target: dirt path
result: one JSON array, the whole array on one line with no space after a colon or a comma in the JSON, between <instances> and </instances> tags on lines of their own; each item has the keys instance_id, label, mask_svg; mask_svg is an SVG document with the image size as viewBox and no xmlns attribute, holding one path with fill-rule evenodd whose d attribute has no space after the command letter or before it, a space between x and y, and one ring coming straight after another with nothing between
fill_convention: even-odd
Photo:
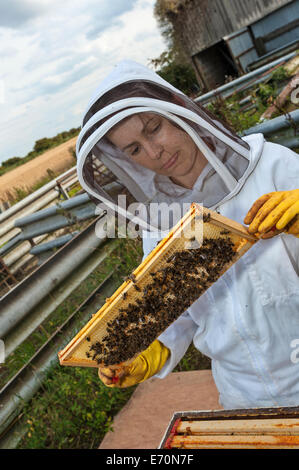
<instances>
[{"instance_id":1,"label":"dirt path","mask_svg":"<svg viewBox=\"0 0 299 470\"><path fill-rule=\"evenodd\" d=\"M0 199L6 200L8 191L12 196L15 192L15 188L21 188L27 190L31 190L32 186L44 178L48 176L47 170L52 170L57 176L75 165L75 160L71 151L75 146L77 137L75 137L54 148L47 151L41 155L18 167L1 176L0 177Z\"/></svg>"}]
</instances>

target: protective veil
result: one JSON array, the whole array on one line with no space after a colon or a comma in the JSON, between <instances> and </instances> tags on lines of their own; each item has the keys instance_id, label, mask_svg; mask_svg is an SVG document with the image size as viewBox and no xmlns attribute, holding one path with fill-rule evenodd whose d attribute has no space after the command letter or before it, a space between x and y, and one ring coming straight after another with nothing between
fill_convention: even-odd
<instances>
[{"instance_id":1,"label":"protective veil","mask_svg":"<svg viewBox=\"0 0 299 470\"><path fill-rule=\"evenodd\" d=\"M112 201L97 181L97 169L101 161L132 194L136 201L146 204L150 202L165 203L179 202L183 203L200 202L206 207L213 208L218 203L238 192L248 176L253 170L259 157L258 152L252 152L246 140L240 138L208 112L147 68L131 61L122 61L100 85L90 102L85 113L81 131L77 141L78 169L79 180L83 188L94 197L103 202ZM188 133L208 162L191 191L173 183L168 177L156 173L139 165L123 152L111 144L105 136L107 132L124 119L135 114L145 112L158 113ZM151 218L151 226L157 227L159 223Z\"/></svg>"}]
</instances>

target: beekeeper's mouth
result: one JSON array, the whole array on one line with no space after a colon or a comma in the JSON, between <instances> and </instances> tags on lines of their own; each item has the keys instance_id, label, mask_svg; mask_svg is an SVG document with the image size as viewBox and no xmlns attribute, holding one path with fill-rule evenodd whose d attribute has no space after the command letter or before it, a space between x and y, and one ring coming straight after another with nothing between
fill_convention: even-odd
<instances>
[{"instance_id":1,"label":"beekeeper's mouth","mask_svg":"<svg viewBox=\"0 0 299 470\"><path fill-rule=\"evenodd\" d=\"M172 168L176 163L179 155L177 151L162 167L161 169L165 170L168 169Z\"/></svg>"}]
</instances>

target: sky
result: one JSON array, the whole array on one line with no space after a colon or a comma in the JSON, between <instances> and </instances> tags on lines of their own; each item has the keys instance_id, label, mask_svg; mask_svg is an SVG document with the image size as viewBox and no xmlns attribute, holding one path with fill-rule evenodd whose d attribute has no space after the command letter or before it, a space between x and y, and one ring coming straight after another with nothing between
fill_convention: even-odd
<instances>
[{"instance_id":1,"label":"sky","mask_svg":"<svg viewBox=\"0 0 299 470\"><path fill-rule=\"evenodd\" d=\"M155 0L11 0L0 3L0 162L15 156L23 157L34 148L35 141L44 137L51 137L63 131L79 127L89 99L100 82L112 69L114 65L123 59L131 59L149 67L150 59L158 57L166 48L153 14Z\"/></svg>"}]
</instances>

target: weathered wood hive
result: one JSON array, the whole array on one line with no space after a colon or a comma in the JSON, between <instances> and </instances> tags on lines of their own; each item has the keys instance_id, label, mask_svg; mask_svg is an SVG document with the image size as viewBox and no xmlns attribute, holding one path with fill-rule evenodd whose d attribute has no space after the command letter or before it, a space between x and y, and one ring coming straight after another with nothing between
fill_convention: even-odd
<instances>
[{"instance_id":1,"label":"weathered wood hive","mask_svg":"<svg viewBox=\"0 0 299 470\"><path fill-rule=\"evenodd\" d=\"M144 350L233 264L257 241L242 225L193 203L190 209L171 231L155 248L106 302L102 307L59 354L60 365L96 367L115 364L129 364L139 353Z\"/></svg>"},{"instance_id":2,"label":"weathered wood hive","mask_svg":"<svg viewBox=\"0 0 299 470\"><path fill-rule=\"evenodd\" d=\"M159 448L164 449L182 448L189 449L299 449L299 407L288 407L280 408L271 408L244 409L211 411L192 411L178 412L173 415L161 442Z\"/></svg>"}]
</instances>

